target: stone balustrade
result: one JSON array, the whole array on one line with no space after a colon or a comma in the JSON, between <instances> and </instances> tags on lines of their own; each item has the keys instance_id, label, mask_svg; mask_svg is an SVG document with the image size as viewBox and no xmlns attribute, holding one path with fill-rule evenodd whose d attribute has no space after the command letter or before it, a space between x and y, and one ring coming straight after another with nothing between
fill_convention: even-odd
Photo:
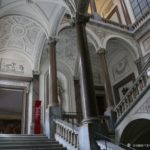
<instances>
[{"instance_id":1,"label":"stone balustrade","mask_svg":"<svg viewBox=\"0 0 150 150\"><path fill-rule=\"evenodd\" d=\"M135 30L148 19L150 18L150 10L149 10L141 17L132 25L132 29Z\"/></svg>"},{"instance_id":2,"label":"stone balustrade","mask_svg":"<svg viewBox=\"0 0 150 150\"><path fill-rule=\"evenodd\" d=\"M59 120L61 119L57 119L55 120L56 128L55 138L59 143L63 144L63 146L67 147L68 150L78 150L78 127L76 127L76 126L66 122L67 121Z\"/></svg>"},{"instance_id":3,"label":"stone balustrade","mask_svg":"<svg viewBox=\"0 0 150 150\"><path fill-rule=\"evenodd\" d=\"M73 124L71 125L75 125L79 126L83 118L83 116L81 112L80 113L78 112L66 112L62 114L62 120L66 121L67 122Z\"/></svg>"},{"instance_id":4,"label":"stone balustrade","mask_svg":"<svg viewBox=\"0 0 150 150\"><path fill-rule=\"evenodd\" d=\"M143 93L146 88L148 84L150 84L149 80L150 78L149 72L150 60L144 68L143 71L140 75L136 80L133 85L127 92L123 98L117 105L114 109L114 110L117 114L117 121L121 119L122 116L126 113L127 113L128 110L139 100L139 96Z\"/></svg>"}]
</instances>

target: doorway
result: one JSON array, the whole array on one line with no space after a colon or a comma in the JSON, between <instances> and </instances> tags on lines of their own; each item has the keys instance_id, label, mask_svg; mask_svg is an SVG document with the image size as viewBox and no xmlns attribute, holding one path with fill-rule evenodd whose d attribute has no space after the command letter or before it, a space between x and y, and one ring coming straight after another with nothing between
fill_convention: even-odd
<instances>
[{"instance_id":1,"label":"doorway","mask_svg":"<svg viewBox=\"0 0 150 150\"><path fill-rule=\"evenodd\" d=\"M0 133L3 134L20 134L24 131L23 130L25 122L24 118L25 114L25 110L24 112L26 106L24 105L26 101L26 99L24 89L5 88L4 88L0 88Z\"/></svg>"}]
</instances>

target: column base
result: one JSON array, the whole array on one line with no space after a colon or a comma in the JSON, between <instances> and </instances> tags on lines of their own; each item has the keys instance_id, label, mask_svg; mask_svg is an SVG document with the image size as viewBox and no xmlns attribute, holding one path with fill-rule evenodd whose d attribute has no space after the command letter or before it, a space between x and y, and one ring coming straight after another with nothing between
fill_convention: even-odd
<instances>
[{"instance_id":1,"label":"column base","mask_svg":"<svg viewBox=\"0 0 150 150\"><path fill-rule=\"evenodd\" d=\"M101 138L101 134L103 134L105 133L102 133L102 129L100 120L96 118L92 118L92 119L85 120L81 123L83 123L80 128L79 131L79 149L82 150L100 150L100 148L97 144L97 140L100 140Z\"/></svg>"},{"instance_id":2,"label":"column base","mask_svg":"<svg viewBox=\"0 0 150 150\"><path fill-rule=\"evenodd\" d=\"M114 112L112 107L107 107L106 111L104 112L104 116L108 117L108 121L106 121L107 127L108 127L108 131L111 133L114 132L115 128L115 123L117 118L116 117L116 113Z\"/></svg>"},{"instance_id":3,"label":"column base","mask_svg":"<svg viewBox=\"0 0 150 150\"><path fill-rule=\"evenodd\" d=\"M45 127L45 132L46 136L50 139L50 138L54 138L55 131L56 127L54 121L54 119L61 119L62 117L62 110L60 106L51 106L48 108L47 109L45 123L46 129Z\"/></svg>"}]
</instances>

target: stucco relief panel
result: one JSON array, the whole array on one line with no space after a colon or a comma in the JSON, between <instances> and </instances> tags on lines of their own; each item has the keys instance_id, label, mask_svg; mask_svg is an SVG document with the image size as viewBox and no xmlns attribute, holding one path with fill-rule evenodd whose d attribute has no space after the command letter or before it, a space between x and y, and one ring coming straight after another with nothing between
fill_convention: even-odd
<instances>
[{"instance_id":1,"label":"stucco relief panel","mask_svg":"<svg viewBox=\"0 0 150 150\"><path fill-rule=\"evenodd\" d=\"M3 72L9 73L20 74L24 74L24 65L22 61L15 60L6 58L0 58L0 71Z\"/></svg>"},{"instance_id":2,"label":"stucco relief panel","mask_svg":"<svg viewBox=\"0 0 150 150\"><path fill-rule=\"evenodd\" d=\"M117 63L112 66L112 69L113 77L115 81L123 76L125 76L123 75L130 71L128 57L126 56L124 57L119 60L118 61Z\"/></svg>"},{"instance_id":3,"label":"stucco relief panel","mask_svg":"<svg viewBox=\"0 0 150 150\"><path fill-rule=\"evenodd\" d=\"M0 51L3 49L8 49L13 48L25 52L23 53L27 53L29 55L33 55L34 51L34 47L36 43L36 38L37 40L38 35L41 31L41 29L38 24L37 24L32 20L28 18L21 16L9 16L2 18L0 21Z\"/></svg>"},{"instance_id":4,"label":"stucco relief panel","mask_svg":"<svg viewBox=\"0 0 150 150\"><path fill-rule=\"evenodd\" d=\"M77 42L75 29L71 28L70 29L66 29L62 31L59 35L59 39L56 46L57 51L56 55L57 53L57 59L61 59L61 61L63 61L72 69L73 73L75 69L75 64L77 57L77 53L78 55L77 50L78 52L77 47Z\"/></svg>"}]
</instances>

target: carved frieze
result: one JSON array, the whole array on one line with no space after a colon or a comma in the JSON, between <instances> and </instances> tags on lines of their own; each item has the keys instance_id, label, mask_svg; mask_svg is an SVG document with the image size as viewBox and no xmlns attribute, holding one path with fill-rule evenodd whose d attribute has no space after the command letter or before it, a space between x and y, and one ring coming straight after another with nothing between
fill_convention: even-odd
<instances>
[{"instance_id":1,"label":"carved frieze","mask_svg":"<svg viewBox=\"0 0 150 150\"><path fill-rule=\"evenodd\" d=\"M7 16L1 19L0 20L0 51L3 49L8 49L13 48L24 52L28 54L29 55L33 55L35 44L36 46L36 40L38 36L38 35L41 31L41 29L39 25L32 20L28 18L23 16L19 16L15 15L16 16Z\"/></svg>"},{"instance_id":2,"label":"carved frieze","mask_svg":"<svg viewBox=\"0 0 150 150\"><path fill-rule=\"evenodd\" d=\"M14 60L6 58L1 58L0 61L0 71L3 72L11 73L20 74L24 74L24 66L23 62L16 60Z\"/></svg>"}]
</instances>

